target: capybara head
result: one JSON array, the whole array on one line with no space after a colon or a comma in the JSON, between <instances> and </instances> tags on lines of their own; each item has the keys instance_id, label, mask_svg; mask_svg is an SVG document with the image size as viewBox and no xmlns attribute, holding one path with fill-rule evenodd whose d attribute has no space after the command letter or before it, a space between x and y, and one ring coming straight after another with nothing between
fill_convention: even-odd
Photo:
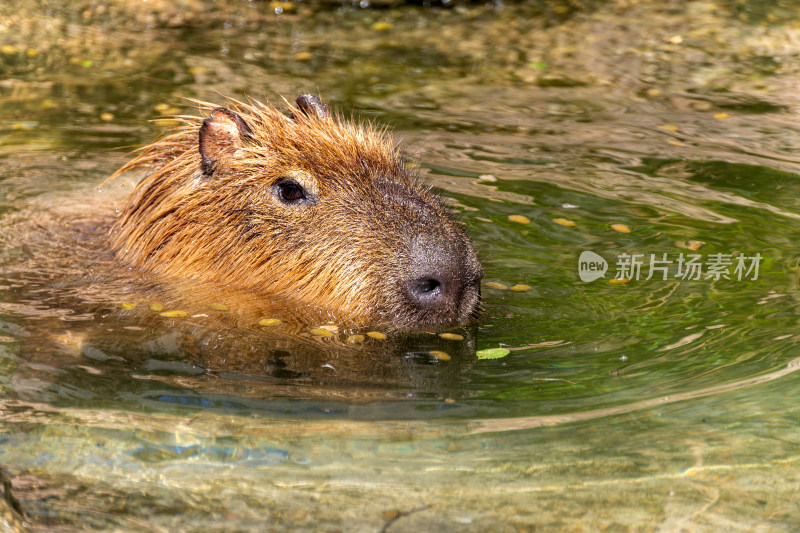
<instances>
[{"instance_id":1,"label":"capybara head","mask_svg":"<svg viewBox=\"0 0 800 533\"><path fill-rule=\"evenodd\" d=\"M401 154L385 132L340 119L315 96L301 95L287 116L268 104L230 102L227 108L201 103L209 118L186 117L180 130L147 146L139 156L118 171L151 170L128 199L112 229L111 243L118 256L136 268L168 275L222 282L285 298L326 311L333 317L359 325L380 324L406 329L444 327L464 323L478 312L482 269L472 245L459 222L454 220L444 202L405 167Z\"/></svg>"}]
</instances>

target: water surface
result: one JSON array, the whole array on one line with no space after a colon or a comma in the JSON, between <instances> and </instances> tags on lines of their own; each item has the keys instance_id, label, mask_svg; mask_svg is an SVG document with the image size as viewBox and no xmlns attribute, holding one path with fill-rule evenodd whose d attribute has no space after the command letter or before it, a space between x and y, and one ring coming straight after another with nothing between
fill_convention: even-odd
<instances>
[{"instance_id":1,"label":"water surface","mask_svg":"<svg viewBox=\"0 0 800 533\"><path fill-rule=\"evenodd\" d=\"M789 2L688 2L586 2L456 7L315 5L232 2L92 7L79 12L55 2L29 2L0 9L0 462L32 529L153 531L386 530L449 531L794 531L800 524L797 420L798 239L800 230L800 129L796 127L798 12ZM220 101L220 94L274 101L307 91L319 92L333 109L391 127L427 179L454 205L479 250L486 271L483 320L458 331L461 342L428 335L369 340L357 349L308 335L309 323L286 324L281 331L257 326L256 317L280 312L280 304L249 301L233 290L158 279L119 268L102 245L105 223L131 183L98 186L137 148L170 127L169 116L193 107L183 97ZM588 250L609 262L605 277L586 283L579 278L578 257ZM641 274L615 284L621 257L642 254ZM152 305L189 306L186 319L163 319ZM678 275L678 263L693 256L703 267L698 277ZM499 346L511 350L503 359L480 360L475 352ZM523 293L496 288L497 283L532 287ZM758 271L735 271L740 259L749 268L758 255ZM228 312L209 309L207 304L236 302ZM430 350L447 351L450 361L436 360Z\"/></svg>"}]
</instances>

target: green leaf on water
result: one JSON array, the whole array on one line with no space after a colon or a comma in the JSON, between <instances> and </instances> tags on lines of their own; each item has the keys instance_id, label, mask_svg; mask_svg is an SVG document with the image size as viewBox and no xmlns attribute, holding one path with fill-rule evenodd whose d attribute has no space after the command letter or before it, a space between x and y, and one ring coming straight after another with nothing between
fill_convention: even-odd
<instances>
[{"instance_id":1,"label":"green leaf on water","mask_svg":"<svg viewBox=\"0 0 800 533\"><path fill-rule=\"evenodd\" d=\"M498 359L507 356L510 352L510 350L503 348L492 348L488 349L480 350L476 352L478 359Z\"/></svg>"}]
</instances>

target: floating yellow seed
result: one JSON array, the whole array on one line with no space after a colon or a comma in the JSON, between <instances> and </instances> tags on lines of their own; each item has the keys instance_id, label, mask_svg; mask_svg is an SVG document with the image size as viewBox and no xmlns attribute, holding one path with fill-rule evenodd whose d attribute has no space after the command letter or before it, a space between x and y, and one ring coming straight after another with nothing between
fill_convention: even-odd
<instances>
[{"instance_id":1,"label":"floating yellow seed","mask_svg":"<svg viewBox=\"0 0 800 533\"><path fill-rule=\"evenodd\" d=\"M270 9L277 14L286 13L293 11L295 7L292 2L272 1L269 5Z\"/></svg>"},{"instance_id":2,"label":"floating yellow seed","mask_svg":"<svg viewBox=\"0 0 800 533\"><path fill-rule=\"evenodd\" d=\"M38 57L39 53L36 49L33 49L31 48L26 50L26 56L30 58L33 58Z\"/></svg>"},{"instance_id":3,"label":"floating yellow seed","mask_svg":"<svg viewBox=\"0 0 800 533\"><path fill-rule=\"evenodd\" d=\"M489 281L491 282L486 282L484 285L488 288L499 290L508 290L509 286L499 282L493 282Z\"/></svg>"},{"instance_id":4,"label":"floating yellow seed","mask_svg":"<svg viewBox=\"0 0 800 533\"><path fill-rule=\"evenodd\" d=\"M203 74L208 71L206 67L199 66L195 66L197 67L192 67L187 70L189 74L194 76L198 75Z\"/></svg>"},{"instance_id":5,"label":"floating yellow seed","mask_svg":"<svg viewBox=\"0 0 800 533\"><path fill-rule=\"evenodd\" d=\"M508 218L509 221L521 224L530 224L531 220L527 217L520 215L509 215Z\"/></svg>"},{"instance_id":6,"label":"floating yellow seed","mask_svg":"<svg viewBox=\"0 0 800 533\"><path fill-rule=\"evenodd\" d=\"M281 320L276 318L265 318L258 321L258 325L267 327L274 326L281 324Z\"/></svg>"},{"instance_id":7,"label":"floating yellow seed","mask_svg":"<svg viewBox=\"0 0 800 533\"><path fill-rule=\"evenodd\" d=\"M157 303L154 303L150 304L149 309L154 312L159 312L163 311L164 307L163 304L155 302Z\"/></svg>"},{"instance_id":8,"label":"floating yellow seed","mask_svg":"<svg viewBox=\"0 0 800 533\"><path fill-rule=\"evenodd\" d=\"M511 287L510 286L510 290L516 292L526 292L531 290L532 286L524 284L517 284Z\"/></svg>"},{"instance_id":9,"label":"floating yellow seed","mask_svg":"<svg viewBox=\"0 0 800 533\"><path fill-rule=\"evenodd\" d=\"M379 32L387 31L388 30L392 28L392 24L390 22L384 21L380 21L375 23L372 25L372 30Z\"/></svg>"},{"instance_id":10,"label":"floating yellow seed","mask_svg":"<svg viewBox=\"0 0 800 533\"><path fill-rule=\"evenodd\" d=\"M613 278L609 280L609 283L614 284L626 284L631 280L628 278Z\"/></svg>"},{"instance_id":11,"label":"floating yellow seed","mask_svg":"<svg viewBox=\"0 0 800 533\"><path fill-rule=\"evenodd\" d=\"M692 240L694 241L689 241L686 246L686 248L692 251L696 251L700 249L701 247L705 245L705 242L701 241L696 241Z\"/></svg>"},{"instance_id":12,"label":"floating yellow seed","mask_svg":"<svg viewBox=\"0 0 800 533\"><path fill-rule=\"evenodd\" d=\"M672 124L663 124L658 126L658 128L663 130L665 131L674 132L678 132L680 128L676 125Z\"/></svg>"},{"instance_id":13,"label":"floating yellow seed","mask_svg":"<svg viewBox=\"0 0 800 533\"><path fill-rule=\"evenodd\" d=\"M556 224L558 224L567 227L573 227L577 225L575 222L568 219L562 218L555 218L551 220Z\"/></svg>"},{"instance_id":14,"label":"floating yellow seed","mask_svg":"<svg viewBox=\"0 0 800 533\"><path fill-rule=\"evenodd\" d=\"M211 309L219 311L229 311L229 307L227 305L220 303L212 303L207 306Z\"/></svg>"},{"instance_id":15,"label":"floating yellow seed","mask_svg":"<svg viewBox=\"0 0 800 533\"><path fill-rule=\"evenodd\" d=\"M154 106L154 110L160 114L165 115L172 115L180 113L180 109L165 103L159 103Z\"/></svg>"},{"instance_id":16,"label":"floating yellow seed","mask_svg":"<svg viewBox=\"0 0 800 533\"><path fill-rule=\"evenodd\" d=\"M631 233L631 229L627 225L623 224L613 224L610 226L612 230L622 233L626 234Z\"/></svg>"},{"instance_id":17,"label":"floating yellow seed","mask_svg":"<svg viewBox=\"0 0 800 533\"><path fill-rule=\"evenodd\" d=\"M172 311L165 311L160 313L159 315L163 317L170 318L176 318L185 317L189 314L185 311L178 310L174 310Z\"/></svg>"},{"instance_id":18,"label":"floating yellow seed","mask_svg":"<svg viewBox=\"0 0 800 533\"><path fill-rule=\"evenodd\" d=\"M16 47L12 45L2 45L4 46L0 46L0 53L1 53L5 55L13 55L18 53L19 49Z\"/></svg>"},{"instance_id":19,"label":"floating yellow seed","mask_svg":"<svg viewBox=\"0 0 800 533\"><path fill-rule=\"evenodd\" d=\"M100 114L100 119L104 121L111 121L115 118L113 114L108 112L105 112Z\"/></svg>"},{"instance_id":20,"label":"floating yellow seed","mask_svg":"<svg viewBox=\"0 0 800 533\"><path fill-rule=\"evenodd\" d=\"M730 114L722 112L714 114L714 118L718 120L724 120L730 118L731 116Z\"/></svg>"},{"instance_id":21,"label":"floating yellow seed","mask_svg":"<svg viewBox=\"0 0 800 533\"><path fill-rule=\"evenodd\" d=\"M332 332L326 329L320 328L316 328L309 330L309 333L315 336L324 337L333 337L334 335Z\"/></svg>"},{"instance_id":22,"label":"floating yellow seed","mask_svg":"<svg viewBox=\"0 0 800 533\"><path fill-rule=\"evenodd\" d=\"M671 44L676 45L682 44L684 38L680 35L674 35L666 39L667 42Z\"/></svg>"},{"instance_id":23,"label":"floating yellow seed","mask_svg":"<svg viewBox=\"0 0 800 533\"><path fill-rule=\"evenodd\" d=\"M131 310L136 308L138 304L133 302L129 303L125 303L121 304L121 308L124 310Z\"/></svg>"},{"instance_id":24,"label":"floating yellow seed","mask_svg":"<svg viewBox=\"0 0 800 533\"><path fill-rule=\"evenodd\" d=\"M365 340L365 336L360 334L353 334L355 335L350 335L346 340L347 343L354 344L359 344L364 342Z\"/></svg>"},{"instance_id":25,"label":"floating yellow seed","mask_svg":"<svg viewBox=\"0 0 800 533\"><path fill-rule=\"evenodd\" d=\"M307 51L301 51L303 52L299 52L294 55L294 59L297 61L310 61L313 57L312 53Z\"/></svg>"},{"instance_id":26,"label":"floating yellow seed","mask_svg":"<svg viewBox=\"0 0 800 533\"><path fill-rule=\"evenodd\" d=\"M384 340L387 338L385 334L380 332L375 331L371 331L366 333L367 336L374 339L380 340Z\"/></svg>"},{"instance_id":27,"label":"floating yellow seed","mask_svg":"<svg viewBox=\"0 0 800 533\"><path fill-rule=\"evenodd\" d=\"M439 336L440 338L448 340L460 341L464 339L465 338L461 335L452 333L440 333Z\"/></svg>"},{"instance_id":28,"label":"floating yellow seed","mask_svg":"<svg viewBox=\"0 0 800 533\"><path fill-rule=\"evenodd\" d=\"M431 356L438 360L443 361L447 361L451 360L451 356L445 352L443 351L436 350L432 350L428 352Z\"/></svg>"}]
</instances>

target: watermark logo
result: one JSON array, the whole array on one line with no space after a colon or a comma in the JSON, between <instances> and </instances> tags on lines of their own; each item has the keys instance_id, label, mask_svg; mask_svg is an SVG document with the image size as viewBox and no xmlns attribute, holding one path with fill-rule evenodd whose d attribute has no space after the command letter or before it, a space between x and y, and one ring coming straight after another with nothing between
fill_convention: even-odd
<instances>
[{"instance_id":1,"label":"watermark logo","mask_svg":"<svg viewBox=\"0 0 800 533\"><path fill-rule=\"evenodd\" d=\"M583 251L580 255L578 262L578 269L580 279L585 282L590 282L602 277L604 277L608 267L608 263L603 257L592 251Z\"/></svg>"},{"instance_id":2,"label":"watermark logo","mask_svg":"<svg viewBox=\"0 0 800 533\"><path fill-rule=\"evenodd\" d=\"M762 257L759 252L753 255L741 254L725 254L719 253L703 255L678 253L674 254L663 253L659 254L627 253L622 252L616 256L614 280L637 281L654 279L659 280L674 279L688 281L711 280L758 280ZM609 263L597 253L583 250L578 261L578 271L580 279L585 282L590 282L605 276Z\"/></svg>"}]
</instances>

